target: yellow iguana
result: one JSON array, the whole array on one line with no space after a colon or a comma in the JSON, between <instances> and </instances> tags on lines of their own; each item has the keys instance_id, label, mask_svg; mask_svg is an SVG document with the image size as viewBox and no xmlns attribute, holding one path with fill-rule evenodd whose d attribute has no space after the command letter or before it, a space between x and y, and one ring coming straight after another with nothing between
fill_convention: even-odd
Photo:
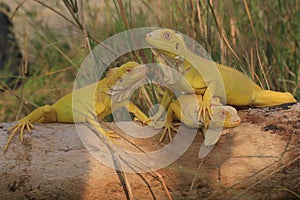
<instances>
[{"instance_id":1,"label":"yellow iguana","mask_svg":"<svg viewBox=\"0 0 300 200\"><path fill-rule=\"evenodd\" d=\"M221 102L225 102L228 104L238 106L244 106L267 107L287 103L296 102L295 98L289 92L277 92L263 89L247 76L236 69L221 65L199 56L188 50L182 36L169 29L159 29L146 35L146 40L149 45L154 48L153 50L158 57L158 60L165 62L171 67L177 70L187 79L197 95L203 95L203 100L199 111L202 118L205 119L207 114L211 118L212 114L210 107L213 103L212 99L220 99ZM223 80L224 88L225 86L226 99L221 99L224 97L218 95L220 92L220 83L216 79L217 75L211 74L213 66L217 67L217 71ZM161 104L166 108L168 107L171 101L174 96L170 90L165 91ZM153 118L155 122L159 117L163 111L160 110ZM200 70L201 76L199 73Z\"/></svg>"},{"instance_id":2,"label":"yellow iguana","mask_svg":"<svg viewBox=\"0 0 300 200\"><path fill-rule=\"evenodd\" d=\"M162 142L167 133L171 142L172 140L172 136L171 129L178 133L178 131L174 126L176 125L172 123L174 116L187 126L194 128L203 128L205 123L209 123L208 121L204 122L199 115L199 108L202 102L202 95L196 95L188 94L186 95L182 95L178 97L176 101L172 102L168 108L167 113L166 119L165 128L161 136L159 141ZM209 128L215 129L213 128L229 128L237 126L240 124L241 120L237 113L236 109L230 106L226 106L219 104L221 105L215 105L211 106L212 113L214 120ZM203 129L206 145L210 145L216 143L220 135L214 136L209 139L213 141L208 141L205 134L207 129ZM215 132L218 134L221 134L220 130Z\"/></svg>"},{"instance_id":3,"label":"yellow iguana","mask_svg":"<svg viewBox=\"0 0 300 200\"><path fill-rule=\"evenodd\" d=\"M23 137L24 129L27 129L29 133L33 127L33 123L39 122L44 123L58 122L61 123L69 123L86 122L93 126L96 129L108 137L115 137L112 131L108 132L102 129L98 122L98 120L102 119L112 112L112 106L116 109L124 107L130 112L134 114L138 119L144 123L148 123L150 119L128 100L128 99L131 90L145 78L147 71L146 66L133 62L128 62L120 67L111 69L105 78L98 82L81 88L70 93L60 99L54 105L46 105L38 108L17 122L19 123L8 130L11 134L3 150L6 151L12 138L17 132L19 129L21 142L23 141ZM112 105L113 99L111 98L117 99L116 104ZM72 111L72 104L74 109Z\"/></svg>"}]
</instances>

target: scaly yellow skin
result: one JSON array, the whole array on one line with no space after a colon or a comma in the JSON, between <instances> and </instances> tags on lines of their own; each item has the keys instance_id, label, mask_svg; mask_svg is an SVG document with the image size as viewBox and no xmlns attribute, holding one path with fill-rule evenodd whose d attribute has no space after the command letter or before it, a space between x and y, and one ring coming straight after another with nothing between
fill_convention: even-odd
<instances>
[{"instance_id":1,"label":"scaly yellow skin","mask_svg":"<svg viewBox=\"0 0 300 200\"><path fill-rule=\"evenodd\" d=\"M204 133L206 132L204 126L205 123L210 124L209 119L204 120L199 114L199 108L202 102L202 95L197 95L188 94L186 95L182 95L177 98L177 100L171 103L167 111L166 121L164 130L161 136L159 141L162 142L167 133L171 142L172 140L172 135L171 130L178 132L175 126L172 122L175 117L185 124L187 126L194 128L204 128ZM212 123L210 128L229 128L238 126L240 124L241 120L237 113L236 109L230 106L226 106L219 104L211 106L212 113L214 120Z\"/></svg>"},{"instance_id":2,"label":"scaly yellow skin","mask_svg":"<svg viewBox=\"0 0 300 200\"><path fill-rule=\"evenodd\" d=\"M263 89L260 87L246 75L232 68L219 64L215 63L197 55L187 49L181 35L176 33L172 30L168 29L159 29L146 35L146 42L153 47L158 56L158 60L171 67L179 71L188 81L197 95L203 95L202 105L200 109L200 114L203 119L205 119L207 114L211 119L212 115L210 107L213 103L213 99L218 98L223 102L231 105L242 106L266 107L287 103L297 102L291 93L285 92L277 92ZM165 91L161 104L167 109L173 97L173 95L169 89ZM212 66L215 66L223 81L220 83L220 79L211 72L215 72ZM221 95L220 84L223 84L225 88L226 99ZM154 121L157 121L162 112L158 112L154 117ZM201 76L199 73L200 70Z\"/></svg>"},{"instance_id":3,"label":"scaly yellow skin","mask_svg":"<svg viewBox=\"0 0 300 200\"><path fill-rule=\"evenodd\" d=\"M23 118L18 121L18 124L10 128L7 132L11 132L10 136L4 148L4 152L6 151L13 136L20 130L20 135L21 143L23 140L23 134L25 129L27 129L29 133L33 127L33 123L49 123L53 122L64 123L76 123L85 122L90 124L96 129L108 137L116 137L112 131L106 131L102 129L98 121L108 115L112 112L112 107L113 105L115 110L124 107L130 112L134 114L138 119L144 123L148 123L150 121L148 117L138 109L135 105L128 101L129 92L133 86L143 80L147 72L146 66L133 62L128 62L120 67L112 69L105 78L98 82L81 88L70 93L60 99L53 105L46 105L38 108ZM115 92L117 95L113 96Z\"/></svg>"}]
</instances>

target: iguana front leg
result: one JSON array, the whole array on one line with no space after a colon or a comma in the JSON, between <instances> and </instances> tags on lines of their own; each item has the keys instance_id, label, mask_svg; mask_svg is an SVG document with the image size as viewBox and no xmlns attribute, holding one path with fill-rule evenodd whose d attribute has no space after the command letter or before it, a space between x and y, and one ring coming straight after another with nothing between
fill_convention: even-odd
<instances>
[{"instance_id":1,"label":"iguana front leg","mask_svg":"<svg viewBox=\"0 0 300 200\"><path fill-rule=\"evenodd\" d=\"M181 116L181 111L180 106L179 106L175 103L171 103L167 111L166 122L164 128L164 129L159 140L160 144L164 139L165 137L168 133L169 139L171 142L173 138L172 134L172 130L176 132L177 133L178 131L179 130L174 127L178 124L174 124L173 122L174 114L175 111L177 113L176 116L178 115L179 119Z\"/></svg>"},{"instance_id":2,"label":"iguana front leg","mask_svg":"<svg viewBox=\"0 0 300 200\"><path fill-rule=\"evenodd\" d=\"M129 102L128 108L127 108L129 112L130 112L139 120L144 124L149 124L151 121L151 119L146 116L138 107L133 104L134 103Z\"/></svg>"},{"instance_id":3,"label":"iguana front leg","mask_svg":"<svg viewBox=\"0 0 300 200\"><path fill-rule=\"evenodd\" d=\"M204 127L209 127L207 126L210 124L206 123L210 121L206 119L209 119L214 120L213 117L212 111L211 110L211 106L214 105L220 105L220 103L219 101L215 101L214 93L210 92L212 91L216 91L217 84L215 83L217 82L205 82L203 78L202 77L198 75L199 76L195 76L192 80L192 86L194 89L196 94L199 95L203 95L203 97L201 101L201 103L199 103L199 116L204 122Z\"/></svg>"},{"instance_id":4,"label":"iguana front leg","mask_svg":"<svg viewBox=\"0 0 300 200\"><path fill-rule=\"evenodd\" d=\"M107 131L103 129L98 121L99 120L100 120L104 117L111 113L110 111L108 112L104 112L109 109L107 108L106 108L105 104L99 101L96 101L95 104L95 112L96 116L91 112L88 113L86 117L86 122L88 123L95 129L104 135L108 138L116 138L120 137L113 132L115 131L109 130L111 131Z\"/></svg>"},{"instance_id":5,"label":"iguana front leg","mask_svg":"<svg viewBox=\"0 0 300 200\"><path fill-rule=\"evenodd\" d=\"M119 109L119 108L123 107L131 113L140 121L144 124L149 124L151 121L151 119L146 116L140 109L131 102L129 101L124 101L120 103L119 102L116 106L115 104L115 109Z\"/></svg>"},{"instance_id":6,"label":"iguana front leg","mask_svg":"<svg viewBox=\"0 0 300 200\"><path fill-rule=\"evenodd\" d=\"M6 143L4 148L4 152L6 152L11 141L15 134L19 131L20 131L20 139L22 143L23 141L23 135L26 128L28 132L31 133L31 129L34 127L33 123L38 122L56 122L56 113L55 109L51 106L50 105L46 105L36 109L29 114L18 121L18 124L15 125L8 129L8 133L11 132L11 133Z\"/></svg>"},{"instance_id":7,"label":"iguana front leg","mask_svg":"<svg viewBox=\"0 0 300 200\"><path fill-rule=\"evenodd\" d=\"M159 122L158 122L160 118L161 118L163 113L167 110L171 102L174 97L174 95L171 90L170 90L166 88L165 92L164 93L163 97L160 104L161 105L155 115L151 117L152 122L149 125L153 127L159 127Z\"/></svg>"},{"instance_id":8,"label":"iguana front leg","mask_svg":"<svg viewBox=\"0 0 300 200\"><path fill-rule=\"evenodd\" d=\"M202 103L200 104L199 105L199 116L204 122L204 127L207 128L209 124L208 122L207 124L208 119L212 120L213 122L215 121L211 108L211 106L218 105L220 105L220 102L213 100L215 99L219 99L214 95L213 91L217 91L216 90L217 85L216 82L212 82L208 84L208 86L203 95Z\"/></svg>"}]
</instances>

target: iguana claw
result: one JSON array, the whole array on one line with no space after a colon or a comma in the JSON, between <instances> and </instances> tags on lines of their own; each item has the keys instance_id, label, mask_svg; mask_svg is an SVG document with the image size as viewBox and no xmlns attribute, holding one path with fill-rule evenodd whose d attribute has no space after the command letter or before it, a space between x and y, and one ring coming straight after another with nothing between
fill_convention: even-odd
<instances>
[{"instance_id":1,"label":"iguana claw","mask_svg":"<svg viewBox=\"0 0 300 200\"><path fill-rule=\"evenodd\" d=\"M120 138L120 136L114 133L116 132L113 131L104 131L103 133L108 139L113 138Z\"/></svg>"},{"instance_id":2,"label":"iguana claw","mask_svg":"<svg viewBox=\"0 0 300 200\"><path fill-rule=\"evenodd\" d=\"M180 124L167 123L165 126L165 127L162 134L161 135L160 139L159 140L160 144L163 141L166 135L167 134L168 134L170 142L172 142L173 138L172 134L172 130L174 130L177 134L178 130L178 129L174 127L179 125Z\"/></svg>"},{"instance_id":3,"label":"iguana claw","mask_svg":"<svg viewBox=\"0 0 300 200\"><path fill-rule=\"evenodd\" d=\"M9 137L4 147L4 152L6 152L11 141L14 136L18 131L19 129L20 131L20 141L23 142L23 136L25 127L26 128L29 134L30 132L31 134L31 128L33 128L33 124L29 121L27 120L23 120L25 121L19 121L19 123L15 125L8 129L8 133L11 132Z\"/></svg>"},{"instance_id":4,"label":"iguana claw","mask_svg":"<svg viewBox=\"0 0 300 200\"><path fill-rule=\"evenodd\" d=\"M220 102L218 98L209 99L211 98L204 99L203 97L203 101L199 104L199 113L198 117L199 117L198 121L200 122L201 120L203 123L203 127L207 129L210 123L210 122L215 123L216 121L216 120L212 111L212 106L223 106Z\"/></svg>"},{"instance_id":5,"label":"iguana claw","mask_svg":"<svg viewBox=\"0 0 300 200\"><path fill-rule=\"evenodd\" d=\"M212 115L211 106L211 102L207 103L203 101L203 102L204 103L200 104L199 109L199 116L198 114L199 120L197 121L201 121L200 120L204 122L203 124L205 129L206 128L207 128L209 124L209 123L211 119L213 123L214 122L213 113Z\"/></svg>"},{"instance_id":6,"label":"iguana claw","mask_svg":"<svg viewBox=\"0 0 300 200\"><path fill-rule=\"evenodd\" d=\"M133 121L136 122L140 122L144 125L149 125L152 121L153 120L149 118L149 119L142 121L140 120L136 117L134 117Z\"/></svg>"}]
</instances>

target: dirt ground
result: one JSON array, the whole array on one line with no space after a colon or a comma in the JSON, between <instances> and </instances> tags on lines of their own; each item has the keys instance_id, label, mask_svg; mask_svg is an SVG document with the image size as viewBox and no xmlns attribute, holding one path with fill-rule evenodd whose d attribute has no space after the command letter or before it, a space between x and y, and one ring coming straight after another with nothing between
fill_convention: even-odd
<instances>
[{"instance_id":1,"label":"dirt ground","mask_svg":"<svg viewBox=\"0 0 300 200\"><path fill-rule=\"evenodd\" d=\"M203 138L201 132L197 133L192 143L179 159L164 168L154 171L135 173L122 173L103 164L87 151L92 149L82 145L84 139L80 139L73 124L52 124L36 125L32 135L25 134L25 141L22 146L18 137L14 138L7 153L0 156L0 199L134 199L168 199L168 193L174 199L299 199L300 188L300 104L260 109L243 109L238 112L242 120L241 126L226 130L227 134L221 137L217 144L204 160L199 172L192 190L188 192L200 162L198 154ZM115 140L117 144L128 150L138 152L142 151L153 152L169 145L166 139L162 145L158 143L159 134L146 139L137 139L125 134L114 123L107 125L123 137ZM6 131L11 124L3 123L0 129L0 144L1 150L8 137ZM130 163L115 155L113 155L121 163L117 162L113 165L126 167L123 163ZM101 154L101 150L105 148L105 144L98 154L105 158L106 154ZM86 130L87 126L82 124L78 127ZM187 127L182 127L183 131L188 131ZM167 159L166 155L161 155L163 159ZM92 136L87 138L92 140Z\"/></svg>"}]
</instances>

